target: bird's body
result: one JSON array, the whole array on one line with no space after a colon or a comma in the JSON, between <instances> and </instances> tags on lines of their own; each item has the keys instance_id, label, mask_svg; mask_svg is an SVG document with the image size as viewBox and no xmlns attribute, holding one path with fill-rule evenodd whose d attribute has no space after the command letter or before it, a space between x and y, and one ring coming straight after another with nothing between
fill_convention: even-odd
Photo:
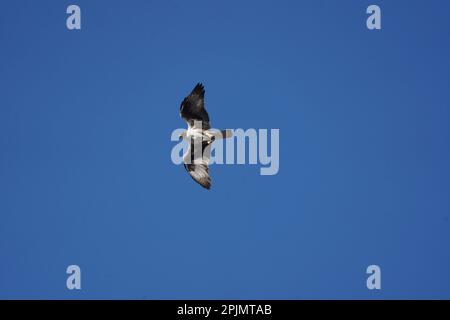
<instances>
[{"instance_id":1,"label":"bird's body","mask_svg":"<svg viewBox=\"0 0 450 320\"><path fill-rule=\"evenodd\" d=\"M206 132L205 130L198 126L189 126L187 130L186 131L186 139L196 138L200 138L207 137Z\"/></svg>"},{"instance_id":2,"label":"bird's body","mask_svg":"<svg viewBox=\"0 0 450 320\"><path fill-rule=\"evenodd\" d=\"M231 136L231 131L227 130L218 132L211 130L209 116L204 106L204 97L205 91L203 85L200 83L195 86L190 95L186 96L180 106L180 116L188 123L188 129L180 136L189 142L190 146L187 152L183 155L184 167L193 179L205 188L210 190L211 184L211 180L208 167L211 150L211 145L215 140Z\"/></svg>"}]
</instances>

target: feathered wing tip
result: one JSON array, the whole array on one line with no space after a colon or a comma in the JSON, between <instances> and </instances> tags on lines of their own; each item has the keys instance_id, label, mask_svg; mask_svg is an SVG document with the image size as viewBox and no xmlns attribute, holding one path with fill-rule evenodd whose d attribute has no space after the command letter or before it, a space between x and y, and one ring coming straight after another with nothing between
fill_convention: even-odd
<instances>
[{"instance_id":1,"label":"feathered wing tip","mask_svg":"<svg viewBox=\"0 0 450 320\"><path fill-rule=\"evenodd\" d=\"M184 164L184 166L187 171L193 180L197 182L199 184L204 188L209 190L211 187L211 178L210 178L207 165L199 164L201 165L189 164Z\"/></svg>"},{"instance_id":2,"label":"feathered wing tip","mask_svg":"<svg viewBox=\"0 0 450 320\"><path fill-rule=\"evenodd\" d=\"M200 184L200 185L206 189L209 190L211 189L211 180L209 179L205 180L202 181L198 183Z\"/></svg>"},{"instance_id":3,"label":"feathered wing tip","mask_svg":"<svg viewBox=\"0 0 450 320\"><path fill-rule=\"evenodd\" d=\"M192 91L191 94L200 96L202 98L204 97L205 91L204 87L202 83L197 83L197 84Z\"/></svg>"}]
</instances>

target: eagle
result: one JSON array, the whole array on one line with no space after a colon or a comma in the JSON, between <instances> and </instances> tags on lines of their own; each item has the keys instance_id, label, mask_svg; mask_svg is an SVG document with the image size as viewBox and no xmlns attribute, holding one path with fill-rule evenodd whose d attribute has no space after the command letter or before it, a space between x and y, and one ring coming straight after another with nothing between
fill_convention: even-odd
<instances>
[{"instance_id":1,"label":"eagle","mask_svg":"<svg viewBox=\"0 0 450 320\"><path fill-rule=\"evenodd\" d=\"M205 97L205 90L202 83L198 83L189 95L184 98L180 106L180 116L188 123L188 129L179 136L190 144L187 151L183 156L184 167L191 177L204 188L209 190L211 187L211 179L208 168L211 152L211 146L214 141L219 139L231 137L232 133L231 130L224 130L220 131L211 129L209 116L205 108L204 95Z\"/></svg>"}]
</instances>

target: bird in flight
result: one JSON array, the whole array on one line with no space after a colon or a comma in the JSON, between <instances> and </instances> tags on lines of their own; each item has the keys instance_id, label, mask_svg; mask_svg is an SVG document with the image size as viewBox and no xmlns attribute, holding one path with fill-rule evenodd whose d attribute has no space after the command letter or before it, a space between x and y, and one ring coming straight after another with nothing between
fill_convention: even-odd
<instances>
[{"instance_id":1,"label":"bird in flight","mask_svg":"<svg viewBox=\"0 0 450 320\"><path fill-rule=\"evenodd\" d=\"M223 130L221 131L211 130L209 116L205 108L204 98L205 92L204 86L199 82L189 95L185 97L180 106L180 116L188 123L188 129L179 136L184 139L189 143L189 147L187 151L183 156L184 166L186 170L193 179L203 187L207 189L211 189L211 178L209 174L208 167L211 151L211 144L216 140L233 136L231 130Z\"/></svg>"}]
</instances>

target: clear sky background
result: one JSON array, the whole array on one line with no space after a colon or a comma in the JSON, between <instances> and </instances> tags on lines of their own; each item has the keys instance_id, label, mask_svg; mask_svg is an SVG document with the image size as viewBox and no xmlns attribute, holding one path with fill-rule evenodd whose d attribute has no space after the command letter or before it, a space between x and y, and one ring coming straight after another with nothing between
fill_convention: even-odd
<instances>
[{"instance_id":1,"label":"clear sky background","mask_svg":"<svg viewBox=\"0 0 450 320\"><path fill-rule=\"evenodd\" d=\"M26 298L91 299L95 298L174 299L450 298L450 95L450 2L445 0L421 1L264 1L161 0L157 1L19 1L2 1L0 15L0 298ZM260 176L258 165L217 165L212 167L213 189L208 192L193 182L182 167L171 163L171 131L185 126L178 113L181 100L199 80L205 84L207 106L214 128L280 128L280 172L274 176ZM372 3L382 6L382 31L369 31L366 27L366 7ZM66 266L77 263L82 269L82 291L66 290ZM82 31L66 30L66 7L74 2L82 9ZM382 268L382 291L369 291L366 287L366 268L373 263Z\"/></svg>"}]
</instances>

